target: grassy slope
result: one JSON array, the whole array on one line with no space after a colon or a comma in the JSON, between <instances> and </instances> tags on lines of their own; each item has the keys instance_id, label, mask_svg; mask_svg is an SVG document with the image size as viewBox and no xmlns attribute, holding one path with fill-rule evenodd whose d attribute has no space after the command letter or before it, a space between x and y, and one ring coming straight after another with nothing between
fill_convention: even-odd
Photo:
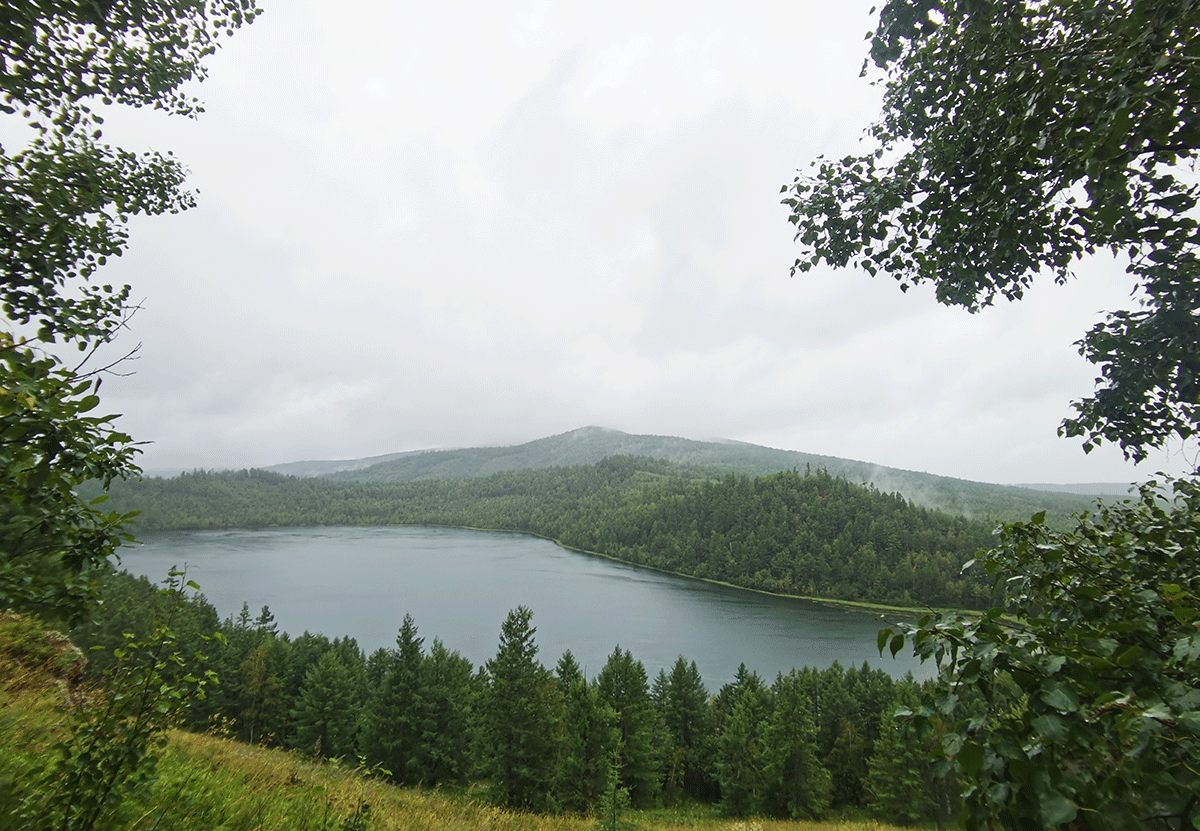
<instances>
[{"instance_id":1,"label":"grassy slope","mask_svg":"<svg viewBox=\"0 0 1200 831\"><path fill-rule=\"evenodd\" d=\"M169 733L151 786L124 801L114 812L112 828L187 831L328 831L358 827L378 831L518 831L587 831L596 827L595 820L568 815L538 816L516 813L488 805L472 794L396 788L336 763L315 761L295 753L250 746L218 737L173 731ZM61 674L30 663L27 650L12 648L14 638L28 638L28 630L17 632L8 625L0 620L0 830L15 829L12 812L63 723L62 707L67 686ZM887 831L893 827L871 821L787 822L767 820L737 821L723 817L710 806L630 812L631 828L747 831ZM352 821L362 805L370 809L365 825L355 826Z\"/></svg>"}]
</instances>

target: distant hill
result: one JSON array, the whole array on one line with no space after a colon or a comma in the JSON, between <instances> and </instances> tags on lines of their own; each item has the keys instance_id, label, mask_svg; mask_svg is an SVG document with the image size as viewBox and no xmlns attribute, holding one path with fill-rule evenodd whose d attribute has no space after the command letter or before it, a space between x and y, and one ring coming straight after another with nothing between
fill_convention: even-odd
<instances>
[{"instance_id":1,"label":"distant hill","mask_svg":"<svg viewBox=\"0 0 1200 831\"><path fill-rule=\"evenodd\" d=\"M1094 497L1111 497L1126 498L1131 495L1131 490L1136 490L1136 485L1132 483L1086 483L1064 484L1030 483L1021 483L1014 486L1024 488L1046 491L1075 494Z\"/></svg>"},{"instance_id":2,"label":"distant hill","mask_svg":"<svg viewBox=\"0 0 1200 831\"><path fill-rule=\"evenodd\" d=\"M1104 486L1096 493L1054 491L1054 486L1029 487L989 484L882 466L866 462L767 447L736 441L700 441L675 437L629 434L621 431L591 426L513 446L416 451L357 460L298 462L266 468L287 475L328 478L332 480L389 483L478 478L497 473L596 463L612 456L632 456L658 459L719 475L735 473L753 477L786 470L823 470L857 484L871 485L883 492L897 492L914 503L972 517L1006 520L1024 519L1043 509L1059 520L1090 507L1097 496L1125 496L1125 486Z\"/></svg>"},{"instance_id":3,"label":"distant hill","mask_svg":"<svg viewBox=\"0 0 1200 831\"><path fill-rule=\"evenodd\" d=\"M319 460L284 463L264 468L267 470L285 475L303 478L328 477L336 474L361 470L407 456L426 452L428 451L411 451L387 454L354 460Z\"/></svg>"}]
</instances>

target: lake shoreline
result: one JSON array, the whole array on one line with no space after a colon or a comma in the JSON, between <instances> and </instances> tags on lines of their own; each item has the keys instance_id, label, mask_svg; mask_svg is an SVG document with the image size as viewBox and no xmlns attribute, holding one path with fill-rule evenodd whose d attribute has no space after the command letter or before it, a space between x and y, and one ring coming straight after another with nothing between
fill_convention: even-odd
<instances>
[{"instance_id":1,"label":"lake shoreline","mask_svg":"<svg viewBox=\"0 0 1200 831\"><path fill-rule=\"evenodd\" d=\"M435 637L479 666L494 655L497 628L510 610L521 604L535 611L539 645L549 657L571 650L582 665L598 670L617 644L647 663L650 674L671 666L679 654L699 663L703 677L717 687L733 678L740 662L769 679L794 667L860 666L866 662L900 678L910 671L921 678L931 674L915 657L880 655L876 646L882 610L765 592L648 567L594 552L581 551L534 533L457 526L363 525L156 532L145 536L141 546L121 550L121 567L137 575L158 576L173 563L189 562L190 571L221 615L232 614L246 602L252 610L268 604L282 630L354 637L368 652L394 644L399 619L409 612L428 638Z\"/></svg>"},{"instance_id":2,"label":"lake shoreline","mask_svg":"<svg viewBox=\"0 0 1200 831\"><path fill-rule=\"evenodd\" d=\"M601 557L607 560L640 569L739 590L774 597L806 601L833 608L840 608L860 612L889 613L914 620L926 614L938 614L950 611L958 611L964 614L979 614L972 610L938 609L930 607L907 607L859 601L778 593L685 573L662 569L599 552L570 546L557 539L536 532L466 526L439 526L406 525L402 526L374 526L379 527L432 527L498 533L517 534L546 540L566 550L591 556Z\"/></svg>"}]
</instances>

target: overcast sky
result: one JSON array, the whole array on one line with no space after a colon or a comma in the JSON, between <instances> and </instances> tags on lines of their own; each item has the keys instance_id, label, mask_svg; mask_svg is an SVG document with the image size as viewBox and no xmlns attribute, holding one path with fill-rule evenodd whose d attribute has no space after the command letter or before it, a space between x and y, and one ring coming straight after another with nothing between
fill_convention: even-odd
<instances>
[{"instance_id":1,"label":"overcast sky","mask_svg":"<svg viewBox=\"0 0 1200 831\"><path fill-rule=\"evenodd\" d=\"M778 190L817 156L850 153L878 109L878 91L859 78L872 0L765 2L440 2L260 0L266 13L210 59L211 78L196 89L208 111L195 123L150 112L110 117L105 137L128 147L171 150L188 165L200 205L185 214L136 221L129 254L107 269L106 281L131 283L144 305L123 345L143 344L135 375L105 382L105 404L136 437L150 442L141 461L147 469L256 466L305 459L354 458L410 449L518 443L592 424L638 433L733 439L990 482L1126 481L1188 466L1177 452L1133 468L1109 447L1085 457L1077 443L1055 437L1070 400L1089 393L1095 372L1072 347L1102 310L1125 305L1131 285L1118 265L1088 262L1071 286L1039 285L1025 301L975 315L938 306L929 291L900 292L892 279L850 271L788 276L797 251Z\"/></svg>"}]
</instances>

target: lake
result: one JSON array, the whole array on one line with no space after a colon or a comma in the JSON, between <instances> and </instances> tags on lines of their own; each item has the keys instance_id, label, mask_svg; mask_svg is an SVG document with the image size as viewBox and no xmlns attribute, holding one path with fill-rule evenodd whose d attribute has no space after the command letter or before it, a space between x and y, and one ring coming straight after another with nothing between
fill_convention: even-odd
<instances>
[{"instance_id":1,"label":"lake","mask_svg":"<svg viewBox=\"0 0 1200 831\"><path fill-rule=\"evenodd\" d=\"M547 540L516 534L415 527L326 527L310 528L182 532L148 535L141 546L121 548L122 568L161 581L172 565L183 566L223 617L236 615L245 601L254 617L267 604L283 632L321 632L330 638L351 635L368 654L380 647L392 647L405 613L411 614L427 647L435 637L478 666L495 655L501 624L509 611L521 604L532 609L540 660L549 668L569 648L589 677L594 677L618 644L644 663L651 679L681 656L696 662L711 692L733 679L740 662L770 681L795 666L861 665L864 660L898 677L911 670L918 679L932 677L933 669L909 655L880 657L875 645L881 622L870 615L668 575L565 549Z\"/></svg>"}]
</instances>

